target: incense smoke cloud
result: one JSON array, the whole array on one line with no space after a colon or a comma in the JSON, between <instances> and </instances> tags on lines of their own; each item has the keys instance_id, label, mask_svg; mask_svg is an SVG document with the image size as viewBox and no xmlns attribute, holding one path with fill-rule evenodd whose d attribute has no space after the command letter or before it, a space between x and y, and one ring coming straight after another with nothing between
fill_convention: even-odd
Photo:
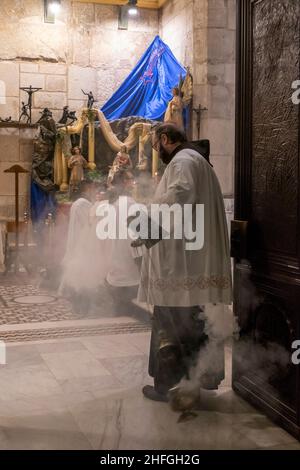
<instances>
[{"instance_id":1,"label":"incense smoke cloud","mask_svg":"<svg viewBox=\"0 0 300 470\"><path fill-rule=\"evenodd\" d=\"M264 382L268 383L273 379L280 376L287 368L291 363L291 353L279 344L271 341L263 344L257 342L251 337L246 337L240 336L240 328L237 319L229 306L208 304L200 314L200 319L205 320L205 332L208 337L206 344L200 350L195 365L190 368L188 381L185 377L177 386L185 392L196 393L203 386L205 389L205 377L212 375L212 376L222 372L223 365L222 358L222 353L225 345L230 345L234 340L234 362L239 371L247 373L255 371ZM248 278L242 285L242 291L240 295L244 300L246 305L251 305L250 311L254 311L260 304L262 299L258 294L254 285Z\"/></svg>"}]
</instances>

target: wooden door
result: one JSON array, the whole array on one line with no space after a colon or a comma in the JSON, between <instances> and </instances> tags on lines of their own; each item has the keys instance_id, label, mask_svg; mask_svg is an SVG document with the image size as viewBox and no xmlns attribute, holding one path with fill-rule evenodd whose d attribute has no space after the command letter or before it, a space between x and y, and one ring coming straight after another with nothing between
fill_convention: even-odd
<instances>
[{"instance_id":1,"label":"wooden door","mask_svg":"<svg viewBox=\"0 0 300 470\"><path fill-rule=\"evenodd\" d=\"M299 62L300 38L300 0L238 0L237 69L236 151L235 174L235 220L248 221L247 240L239 228L232 236L233 250L235 254L234 285L234 307L241 329L240 341L235 342L233 356L233 389L258 407L293 434L300 438L300 366L292 363L292 343L300 338L300 208L299 105L292 103L292 82L300 79ZM236 242L247 248L239 251Z\"/></svg>"}]
</instances>

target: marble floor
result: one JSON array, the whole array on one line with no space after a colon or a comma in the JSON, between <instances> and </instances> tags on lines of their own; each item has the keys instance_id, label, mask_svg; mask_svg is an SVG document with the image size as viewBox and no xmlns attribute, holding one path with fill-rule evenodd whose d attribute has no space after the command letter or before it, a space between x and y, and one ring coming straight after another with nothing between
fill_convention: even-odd
<instances>
[{"instance_id":1,"label":"marble floor","mask_svg":"<svg viewBox=\"0 0 300 470\"><path fill-rule=\"evenodd\" d=\"M133 299L131 306L120 314L117 310L111 291L104 286L98 288L90 297L89 308L81 311L75 308L76 302L67 299L58 295L57 291L49 281L45 281L40 274L28 276L23 273L9 273L5 275L0 275L0 339L7 342L34 341L82 336L140 332L150 331L151 325L151 309L149 305L140 303Z\"/></svg>"},{"instance_id":2,"label":"marble floor","mask_svg":"<svg viewBox=\"0 0 300 470\"><path fill-rule=\"evenodd\" d=\"M103 335L7 345L7 364L0 367L0 449L148 449L293 449L300 449L300 443L234 394L230 387L230 349L227 347L227 378L217 392L207 392L202 398L203 408L194 420L178 423L178 415L171 410L167 404L148 401L141 395L141 386L152 381L147 375L147 358L150 333L132 333L128 334Z\"/></svg>"}]
</instances>

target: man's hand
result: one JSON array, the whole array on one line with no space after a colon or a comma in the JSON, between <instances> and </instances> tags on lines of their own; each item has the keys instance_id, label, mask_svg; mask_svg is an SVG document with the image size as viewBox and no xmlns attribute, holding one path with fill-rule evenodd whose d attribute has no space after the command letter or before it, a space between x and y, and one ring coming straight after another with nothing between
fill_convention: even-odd
<instances>
[{"instance_id":1,"label":"man's hand","mask_svg":"<svg viewBox=\"0 0 300 470\"><path fill-rule=\"evenodd\" d=\"M145 243L146 241L139 238L140 239L135 240L131 243L131 247L134 248L138 248L144 245L145 245Z\"/></svg>"}]
</instances>

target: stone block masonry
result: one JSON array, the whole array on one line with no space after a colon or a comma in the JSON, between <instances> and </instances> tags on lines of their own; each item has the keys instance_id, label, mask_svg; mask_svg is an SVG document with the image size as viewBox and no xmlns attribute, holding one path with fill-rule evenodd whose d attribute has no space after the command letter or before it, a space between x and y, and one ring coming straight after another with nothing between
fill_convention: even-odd
<instances>
[{"instance_id":1,"label":"stone block masonry","mask_svg":"<svg viewBox=\"0 0 300 470\"><path fill-rule=\"evenodd\" d=\"M82 106L83 98L80 88L92 90L100 106L108 99L132 69L140 57L158 32L158 11L141 10L138 18L130 19L128 31L118 31L118 7L113 5L99 5L91 3L64 1L62 10L54 25L44 23L42 4L41 0L1 0L2 26L0 32L0 79L6 83L8 107L0 107L0 116L6 116L8 111L14 120L18 117L18 105L27 96L19 91L19 87L31 85L43 88L43 92L35 95L33 115L38 115L45 105L58 111L68 104L77 109ZM20 98L18 102L11 98Z\"/></svg>"},{"instance_id":2,"label":"stone block masonry","mask_svg":"<svg viewBox=\"0 0 300 470\"><path fill-rule=\"evenodd\" d=\"M208 111L203 112L201 121L201 138L208 138L211 142L211 158L225 195L231 197L233 193L234 144L235 138L235 54L236 0L169 0L162 9L160 15L160 34L162 38L172 49L177 59L186 66L190 66L194 77L194 107L202 106L208 108ZM194 113L194 138L197 138L196 116Z\"/></svg>"}]
</instances>

